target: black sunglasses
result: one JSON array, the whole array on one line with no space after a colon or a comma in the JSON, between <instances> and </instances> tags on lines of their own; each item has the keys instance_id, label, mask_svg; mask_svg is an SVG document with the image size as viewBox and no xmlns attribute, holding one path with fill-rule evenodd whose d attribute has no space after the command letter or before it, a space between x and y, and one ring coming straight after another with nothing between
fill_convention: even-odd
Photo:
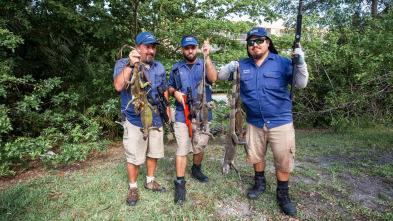
<instances>
[{"instance_id":1,"label":"black sunglasses","mask_svg":"<svg viewBox=\"0 0 393 221\"><path fill-rule=\"evenodd\" d=\"M259 44L263 44L264 42L267 38L260 38L256 39L247 41L247 45L249 46L253 46L255 42L256 43L259 45Z\"/></svg>"}]
</instances>

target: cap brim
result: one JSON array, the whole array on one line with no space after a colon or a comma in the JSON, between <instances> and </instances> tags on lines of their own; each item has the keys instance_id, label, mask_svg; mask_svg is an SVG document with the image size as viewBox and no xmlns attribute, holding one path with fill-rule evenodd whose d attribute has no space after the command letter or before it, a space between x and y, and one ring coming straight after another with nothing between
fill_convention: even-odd
<instances>
[{"instance_id":1,"label":"cap brim","mask_svg":"<svg viewBox=\"0 0 393 221\"><path fill-rule=\"evenodd\" d=\"M248 41L249 38L253 36L268 37L264 35L260 35L256 34L254 35L247 36L249 37L245 39L247 40L245 41Z\"/></svg>"},{"instance_id":2,"label":"cap brim","mask_svg":"<svg viewBox=\"0 0 393 221\"><path fill-rule=\"evenodd\" d=\"M191 42L190 43L186 43L183 45L181 46L184 47L190 45L198 46L199 45Z\"/></svg>"},{"instance_id":3,"label":"cap brim","mask_svg":"<svg viewBox=\"0 0 393 221\"><path fill-rule=\"evenodd\" d=\"M156 41L149 41L145 42L147 41L143 41L140 43L138 44L156 44L160 45L160 43Z\"/></svg>"}]
</instances>

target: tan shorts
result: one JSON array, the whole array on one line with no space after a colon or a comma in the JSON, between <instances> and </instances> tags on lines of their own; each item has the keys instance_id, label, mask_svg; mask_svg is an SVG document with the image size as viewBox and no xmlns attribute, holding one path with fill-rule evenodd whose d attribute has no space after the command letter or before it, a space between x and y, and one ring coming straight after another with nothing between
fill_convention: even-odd
<instances>
[{"instance_id":1,"label":"tan shorts","mask_svg":"<svg viewBox=\"0 0 393 221\"><path fill-rule=\"evenodd\" d=\"M145 161L147 156L151 158L160 158L164 157L163 129L161 126L160 131L154 130L150 130L148 138L145 140L143 140L143 133L141 132L141 128L132 124L126 119L123 126L124 127L123 144L125 151L126 158L127 162L136 165L142 165Z\"/></svg>"},{"instance_id":2,"label":"tan shorts","mask_svg":"<svg viewBox=\"0 0 393 221\"><path fill-rule=\"evenodd\" d=\"M178 146L176 152L176 156L185 156L189 154L189 153L198 154L204 151L204 149L207 145L208 143L209 136L204 134L201 135L201 139L198 143L198 144L194 146L191 141L191 139L189 136L189 132L188 127L185 123L179 122L174 122L174 127L176 139ZM209 131L209 125L208 123L206 130Z\"/></svg>"},{"instance_id":3,"label":"tan shorts","mask_svg":"<svg viewBox=\"0 0 393 221\"><path fill-rule=\"evenodd\" d=\"M292 172L294 168L295 146L295 132L294 128L293 123L286 124L278 127L273 128L269 130L265 124L263 129L259 128L247 123L246 126L246 140L249 147L246 162L252 164L263 162L265 161L266 152L268 143L272 150L274 159L274 164L277 171L284 172Z\"/></svg>"}]
</instances>

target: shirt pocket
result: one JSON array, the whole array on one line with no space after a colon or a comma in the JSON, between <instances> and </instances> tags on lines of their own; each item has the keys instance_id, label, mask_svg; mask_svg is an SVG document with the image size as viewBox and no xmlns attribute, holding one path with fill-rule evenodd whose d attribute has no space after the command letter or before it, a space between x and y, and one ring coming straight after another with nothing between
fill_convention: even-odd
<instances>
[{"instance_id":1,"label":"shirt pocket","mask_svg":"<svg viewBox=\"0 0 393 221\"><path fill-rule=\"evenodd\" d=\"M194 73L193 75L194 81L196 84L200 82L202 80L203 72L200 72L200 75L199 73L197 74ZM206 81L207 83L207 80Z\"/></svg>"},{"instance_id":2,"label":"shirt pocket","mask_svg":"<svg viewBox=\"0 0 393 221\"><path fill-rule=\"evenodd\" d=\"M254 74L250 73L244 74L243 72L240 76L241 88L246 92L251 91L256 89L256 81L254 81Z\"/></svg>"},{"instance_id":3,"label":"shirt pocket","mask_svg":"<svg viewBox=\"0 0 393 221\"><path fill-rule=\"evenodd\" d=\"M265 88L267 89L280 90L285 87L285 82L282 74L280 73L282 72L275 71L271 71L269 72L265 72L264 75L266 81L265 84Z\"/></svg>"},{"instance_id":4,"label":"shirt pocket","mask_svg":"<svg viewBox=\"0 0 393 221\"><path fill-rule=\"evenodd\" d=\"M183 93L187 93L187 87L191 87L190 85L190 81L186 73L184 73L184 72L180 74L180 76L182 87L181 92Z\"/></svg>"},{"instance_id":5,"label":"shirt pocket","mask_svg":"<svg viewBox=\"0 0 393 221\"><path fill-rule=\"evenodd\" d=\"M161 75L156 75L155 77L155 81L154 82L156 86L160 86L163 79L163 76Z\"/></svg>"}]
</instances>

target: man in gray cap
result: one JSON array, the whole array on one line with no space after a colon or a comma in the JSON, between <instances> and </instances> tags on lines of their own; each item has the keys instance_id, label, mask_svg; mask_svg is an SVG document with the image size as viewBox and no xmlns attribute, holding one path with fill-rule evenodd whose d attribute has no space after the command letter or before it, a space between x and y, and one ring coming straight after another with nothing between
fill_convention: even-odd
<instances>
[{"instance_id":1,"label":"man in gray cap","mask_svg":"<svg viewBox=\"0 0 393 221\"><path fill-rule=\"evenodd\" d=\"M187 126L184 112L186 103L183 96L187 94L187 89L189 86L192 90L192 97L197 99L197 91L196 87L198 82L200 82L203 76L203 68L204 60L199 59L197 55L198 49L199 49L197 40L192 36L187 36L182 39L181 45L182 45L181 51L186 59L174 65L171 70L170 77L168 81L168 88L169 94L176 98L176 113L174 126L176 138L178 145L176 152L176 174L177 178L174 182L176 190L174 202L178 204L183 204L186 198L185 179L185 173L187 162L187 155L191 153L193 154L193 165L191 169L192 176L202 182L208 182L209 178L202 173L201 169L201 165L204 154L204 150L208 142L209 136L201 133L199 142L195 145L194 144L189 136L189 130ZM201 51L206 56L206 82L209 86L217 80L217 72L213 62L210 58L210 54L211 46L209 41L205 41ZM207 102L211 102L211 91L207 85L206 87L206 98ZM209 123L212 119L212 113L210 109L208 119ZM206 130L208 133L209 129L209 125L207 125ZM181 82L181 86L175 82ZM196 99L195 103L201 102ZM179 77L176 81L176 75Z\"/></svg>"},{"instance_id":2,"label":"man in gray cap","mask_svg":"<svg viewBox=\"0 0 393 221\"><path fill-rule=\"evenodd\" d=\"M135 113L132 102L128 108L126 107L133 98L131 94L131 87L126 88L126 81L130 81L134 69L135 63L140 63L140 70L143 69L145 74L147 74L152 84L149 89L145 88L154 98L157 93L157 87L161 86L165 92L165 96L168 100L168 94L166 90L166 83L165 81L166 71L163 65L159 62L154 60L156 52L156 45L160 44L150 32L142 32L136 38L136 50L132 50L128 57L117 61L113 76L115 89L121 93L121 109L127 118L123 122L124 131L123 142L127 163L127 169L129 180L129 187L126 204L134 207L139 199L139 194L137 184L137 177L141 163L146 162L147 174L145 186L146 189L159 192L164 192L167 190L155 181L154 173L156 168L158 158L164 157L163 128L162 121L159 115L152 111L153 117L152 126L159 128L159 131L155 130L150 130L147 140L143 139L143 134L140 129L142 128L141 115ZM144 108L149 108L147 103Z\"/></svg>"},{"instance_id":3,"label":"man in gray cap","mask_svg":"<svg viewBox=\"0 0 393 221\"><path fill-rule=\"evenodd\" d=\"M256 27L249 31L246 38L248 57L237 62L233 61L222 68L218 76L219 80L232 80L234 71L237 63L239 64L240 78L240 94L247 113L246 136L246 141L248 144L248 154L246 158L247 163L253 164L255 172L255 183L248 193L249 199L257 199L266 189L266 181L264 173L266 163L265 158L268 142L272 150L277 180L277 199L282 210L288 215L294 215L298 212L289 197L289 189L288 185L290 173L294 168L295 144L295 134L292 115L292 103L287 85L292 83L292 71L293 67L290 59L280 56L274 46L265 29L261 27ZM307 66L304 59L304 54L300 48L296 48L293 54L299 54L299 62L297 68L296 83L296 87L301 88L307 87L308 75Z\"/></svg>"}]
</instances>

